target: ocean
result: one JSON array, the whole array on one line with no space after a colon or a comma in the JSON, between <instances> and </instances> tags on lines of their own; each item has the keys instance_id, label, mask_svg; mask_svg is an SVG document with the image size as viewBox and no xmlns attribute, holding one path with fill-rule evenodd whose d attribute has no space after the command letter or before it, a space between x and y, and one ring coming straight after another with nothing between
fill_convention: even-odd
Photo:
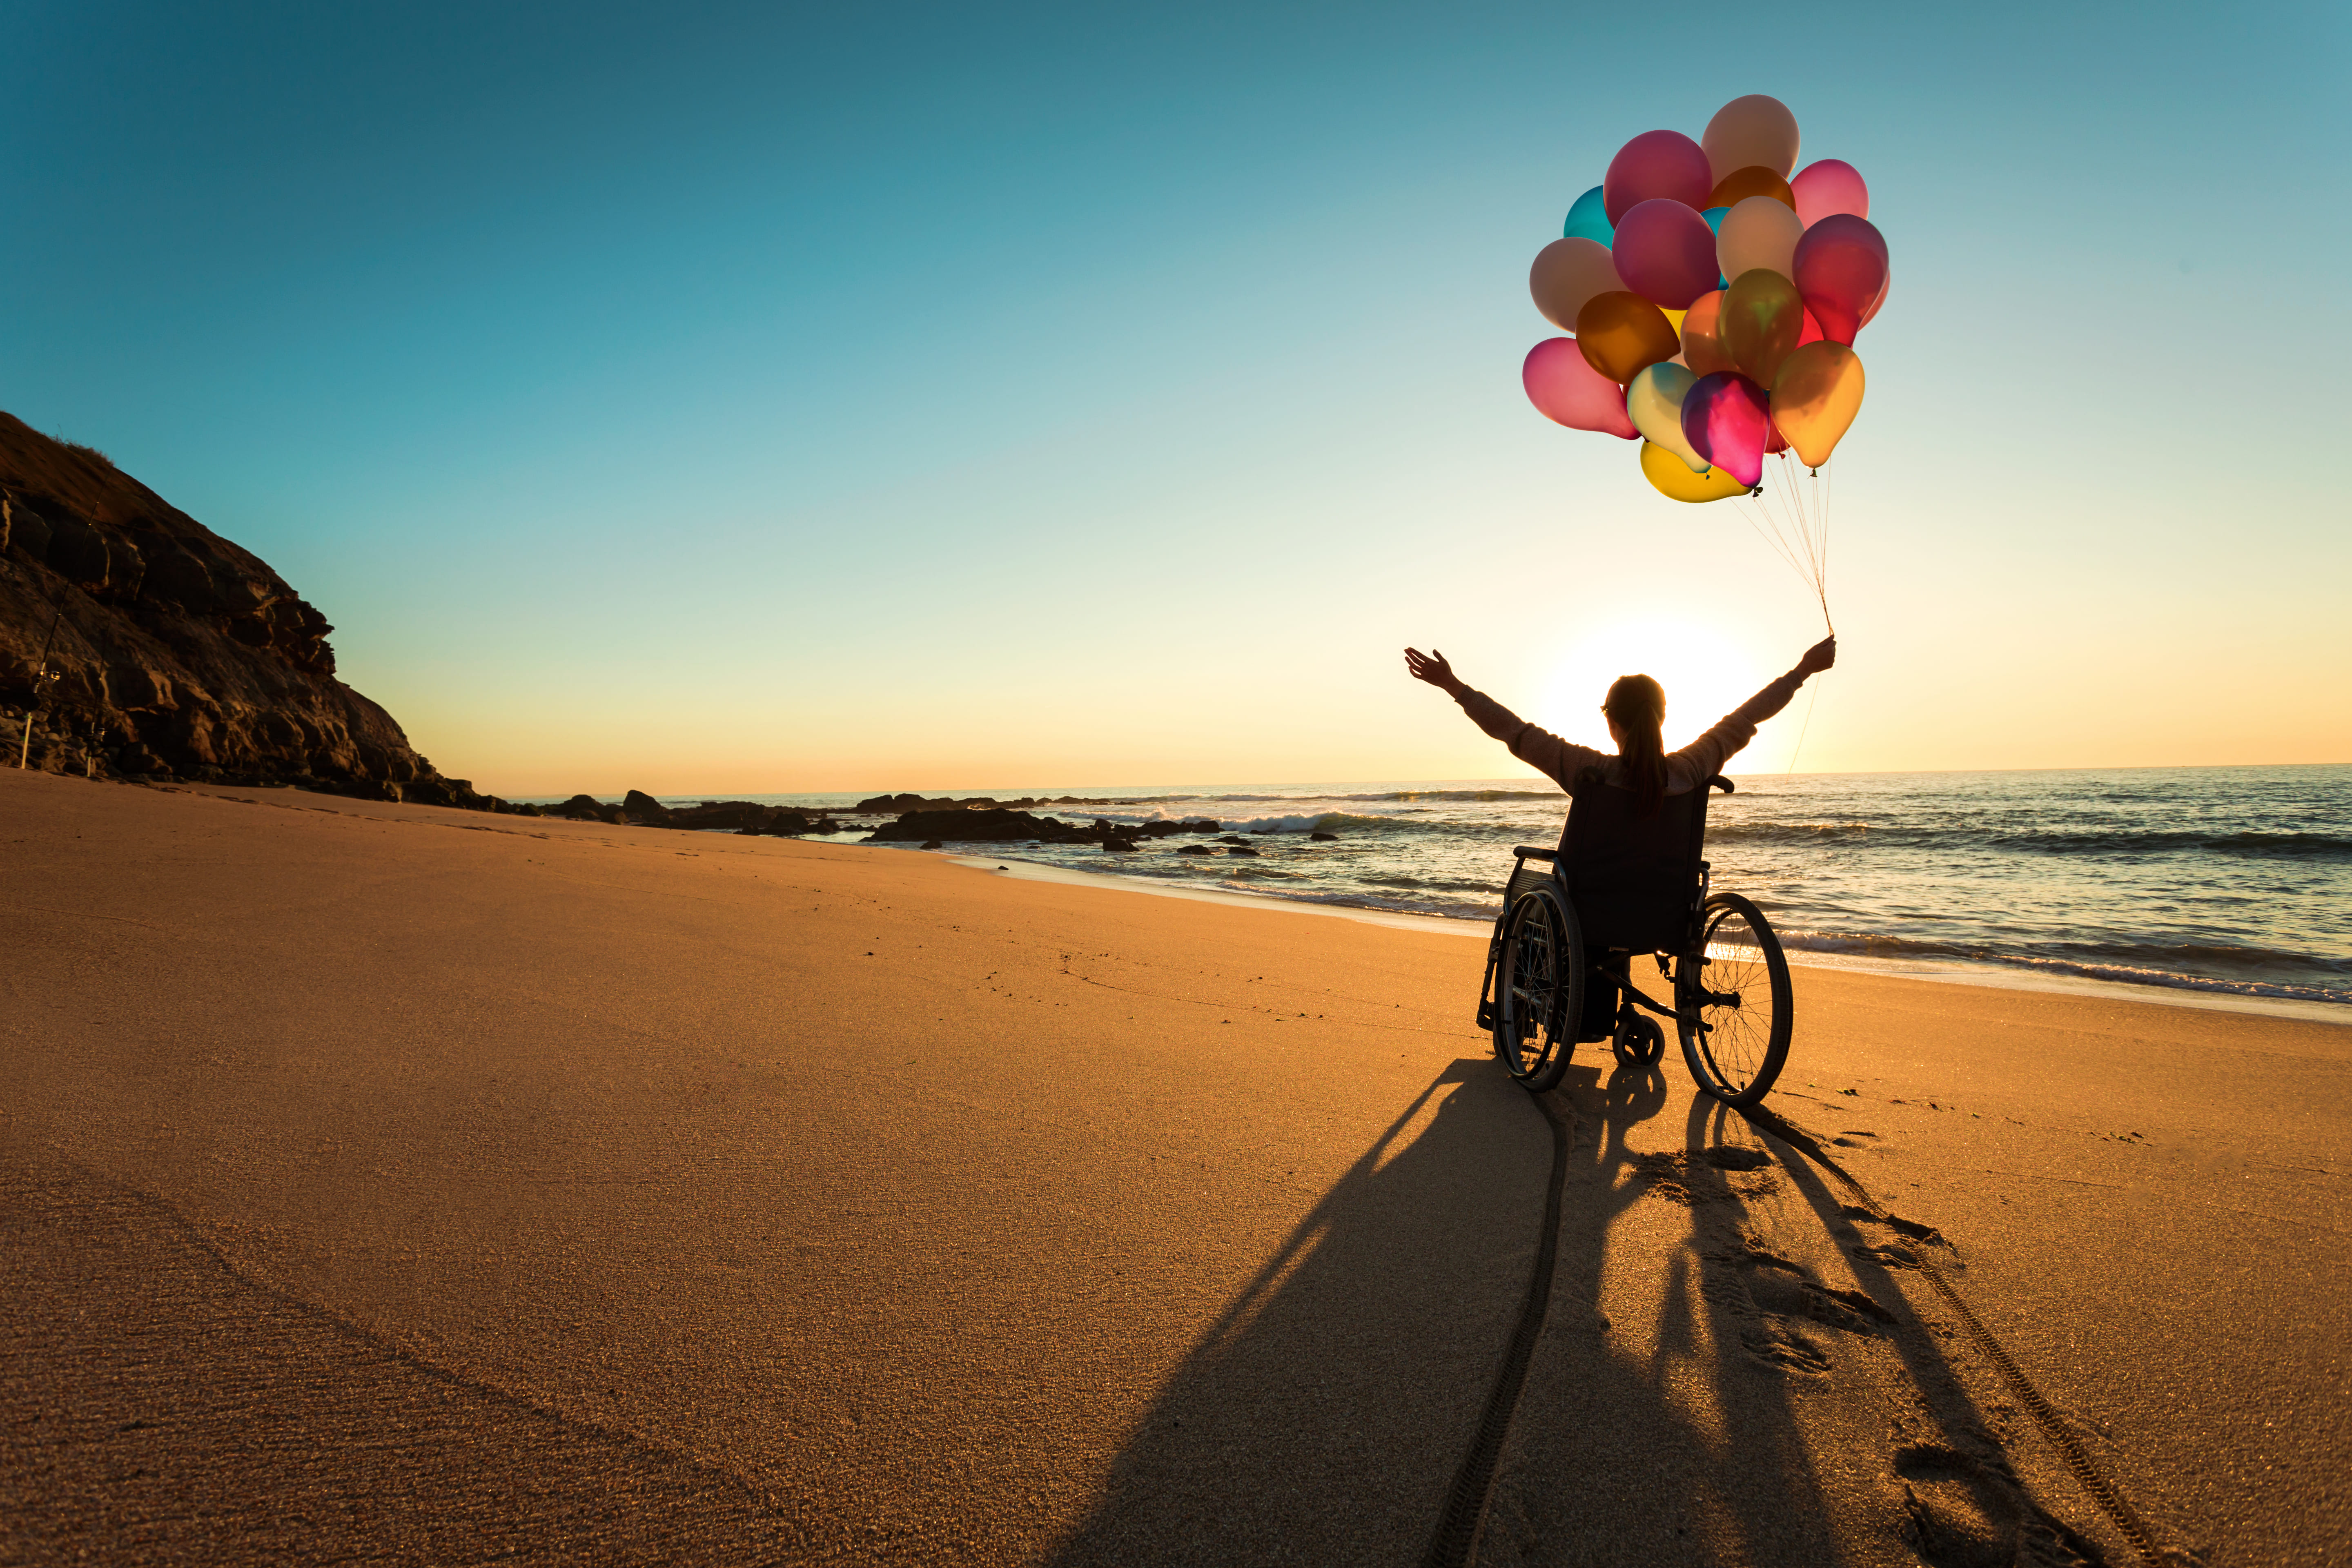
<instances>
[{"instance_id":1,"label":"ocean","mask_svg":"<svg viewBox=\"0 0 2352 1568\"><path fill-rule=\"evenodd\" d=\"M2352 765L1733 776L1738 792L1713 797L1706 841L1717 889L1744 892L1762 906L1795 961L1967 967L1990 980L2047 976L2352 1007ZM1477 921L1493 920L1514 844L1556 844L1567 800L1539 778L1292 784L987 789L950 794L1081 798L1087 804L1031 809L1076 822L1214 818L1261 852L1255 858L1179 856L1186 836L1158 840L1129 855L1083 846L949 843L946 850L1257 898ZM736 796L841 812L859 795Z\"/></svg>"}]
</instances>

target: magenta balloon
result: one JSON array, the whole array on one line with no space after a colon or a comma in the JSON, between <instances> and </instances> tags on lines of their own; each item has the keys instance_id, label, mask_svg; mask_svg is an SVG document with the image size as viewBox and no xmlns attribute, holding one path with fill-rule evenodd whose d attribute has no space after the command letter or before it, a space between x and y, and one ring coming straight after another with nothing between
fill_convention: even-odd
<instances>
[{"instance_id":1,"label":"magenta balloon","mask_svg":"<svg viewBox=\"0 0 2352 1568\"><path fill-rule=\"evenodd\" d=\"M1590 366L1573 338L1561 337L1538 342L1523 363L1523 384L1531 403L1549 419L1570 427L1634 439L1640 435L1626 413L1623 389Z\"/></svg>"},{"instance_id":2,"label":"magenta balloon","mask_svg":"<svg viewBox=\"0 0 2352 1568\"><path fill-rule=\"evenodd\" d=\"M1718 284L1717 240L1714 230L1698 211L1674 199L1654 198L1635 204L1616 226L1611 252L1618 273L1628 288L1665 309L1683 310Z\"/></svg>"},{"instance_id":3,"label":"magenta balloon","mask_svg":"<svg viewBox=\"0 0 2352 1568\"><path fill-rule=\"evenodd\" d=\"M1868 190L1860 174L1850 164L1839 160L1826 159L1811 163L1790 181L1798 217L1808 227L1826 217L1842 213L1867 219L1869 207Z\"/></svg>"},{"instance_id":4,"label":"magenta balloon","mask_svg":"<svg viewBox=\"0 0 2352 1568\"><path fill-rule=\"evenodd\" d=\"M1891 270L1888 279L1881 287L1876 296L1862 315L1860 325L1867 326L1885 306L1891 285Z\"/></svg>"},{"instance_id":5,"label":"magenta balloon","mask_svg":"<svg viewBox=\"0 0 2352 1568\"><path fill-rule=\"evenodd\" d=\"M1708 158L1698 143L1679 132L1659 129L1635 137L1622 147L1610 164L1603 181L1603 205L1612 225L1622 223L1624 215L1643 201L1660 198L1680 202L1696 211L1704 207L1714 184Z\"/></svg>"},{"instance_id":6,"label":"magenta balloon","mask_svg":"<svg viewBox=\"0 0 2352 1568\"><path fill-rule=\"evenodd\" d=\"M1760 482L1762 459L1772 430L1768 394L1746 376L1734 373L1717 373L1700 378L1685 395L1681 416L1685 436L1699 455L1742 484L1753 487Z\"/></svg>"},{"instance_id":7,"label":"magenta balloon","mask_svg":"<svg viewBox=\"0 0 2352 1568\"><path fill-rule=\"evenodd\" d=\"M1888 255L1884 237L1866 218L1837 213L1807 228L1795 248L1793 282L1826 339L1851 346L1872 304L1888 281Z\"/></svg>"}]
</instances>

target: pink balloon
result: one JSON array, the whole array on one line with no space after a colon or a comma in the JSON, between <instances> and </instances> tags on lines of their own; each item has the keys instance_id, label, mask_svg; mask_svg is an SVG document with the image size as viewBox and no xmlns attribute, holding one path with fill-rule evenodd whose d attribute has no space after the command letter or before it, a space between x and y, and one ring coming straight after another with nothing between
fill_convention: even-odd
<instances>
[{"instance_id":1,"label":"pink balloon","mask_svg":"<svg viewBox=\"0 0 2352 1568\"><path fill-rule=\"evenodd\" d=\"M1523 385L1531 403L1547 417L1570 427L1635 439L1640 436L1626 412L1623 389L1590 366L1572 337L1540 341L1528 353L1523 364Z\"/></svg>"},{"instance_id":2,"label":"pink balloon","mask_svg":"<svg viewBox=\"0 0 2352 1568\"><path fill-rule=\"evenodd\" d=\"M1693 208L1676 200L1654 198L1635 204L1616 225L1612 253L1616 270L1627 287L1665 309L1683 310L1718 284L1717 237L1705 217Z\"/></svg>"},{"instance_id":3,"label":"pink balloon","mask_svg":"<svg viewBox=\"0 0 2352 1568\"><path fill-rule=\"evenodd\" d=\"M1643 201L1660 198L1680 202L1696 211L1704 207L1713 186L1710 163L1699 144L1677 132L1661 130L1643 133L1625 143L1610 163L1603 181L1603 206L1612 226L1622 221L1623 215Z\"/></svg>"},{"instance_id":4,"label":"pink balloon","mask_svg":"<svg viewBox=\"0 0 2352 1568\"><path fill-rule=\"evenodd\" d=\"M1752 381L1738 373L1718 373L1700 378L1685 395L1681 416L1685 436L1698 454L1742 484L1754 488L1760 480L1762 461L1772 429L1768 395Z\"/></svg>"},{"instance_id":5,"label":"pink balloon","mask_svg":"<svg viewBox=\"0 0 2352 1568\"><path fill-rule=\"evenodd\" d=\"M1837 159L1824 159L1811 163L1790 182L1799 218L1808 228L1828 216L1843 213L1864 218L1868 216L1869 203L1867 188L1861 174L1852 165Z\"/></svg>"},{"instance_id":6,"label":"pink balloon","mask_svg":"<svg viewBox=\"0 0 2352 1568\"><path fill-rule=\"evenodd\" d=\"M1809 227L1799 241L1794 257L1794 281L1806 307L1817 320L1823 338L1851 346L1871 304L1888 282L1888 256L1884 237L1867 219L1847 214L1835 214Z\"/></svg>"}]
</instances>

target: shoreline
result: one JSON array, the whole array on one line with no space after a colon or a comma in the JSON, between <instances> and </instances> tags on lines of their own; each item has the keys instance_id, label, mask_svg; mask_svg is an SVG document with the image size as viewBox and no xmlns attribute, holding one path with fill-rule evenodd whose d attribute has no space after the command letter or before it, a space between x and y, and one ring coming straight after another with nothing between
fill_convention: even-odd
<instances>
[{"instance_id":1,"label":"shoreline","mask_svg":"<svg viewBox=\"0 0 2352 1568\"><path fill-rule=\"evenodd\" d=\"M2036 972L1991 962L1878 957L1790 947L1784 950L1791 966L1998 989L2138 1003L2352 1026L2352 1005ZM1484 940L1493 932L1490 921L1402 912L1339 902L1313 902L1274 895L1195 888L1122 873L1088 871L1024 860L972 855L964 849L921 850L909 844L845 844L839 847L930 854L965 868L1018 879L1099 888L1244 908L1339 918L1392 929Z\"/></svg>"}]
</instances>

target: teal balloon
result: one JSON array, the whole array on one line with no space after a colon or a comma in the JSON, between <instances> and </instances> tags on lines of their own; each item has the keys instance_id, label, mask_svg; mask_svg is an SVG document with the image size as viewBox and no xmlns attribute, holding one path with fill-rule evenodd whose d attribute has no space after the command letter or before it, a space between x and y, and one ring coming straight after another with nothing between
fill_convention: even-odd
<instances>
[{"instance_id":1,"label":"teal balloon","mask_svg":"<svg viewBox=\"0 0 2352 1568\"><path fill-rule=\"evenodd\" d=\"M1719 238L1722 224L1730 208L1727 205L1703 209L1701 215ZM1727 289L1731 280L1719 275L1717 289Z\"/></svg>"},{"instance_id":2,"label":"teal balloon","mask_svg":"<svg viewBox=\"0 0 2352 1568\"><path fill-rule=\"evenodd\" d=\"M1570 210L1564 226L1563 237L1588 237L1608 247L1613 244L1613 227L1606 213L1601 186L1595 186L1578 198Z\"/></svg>"}]
</instances>

